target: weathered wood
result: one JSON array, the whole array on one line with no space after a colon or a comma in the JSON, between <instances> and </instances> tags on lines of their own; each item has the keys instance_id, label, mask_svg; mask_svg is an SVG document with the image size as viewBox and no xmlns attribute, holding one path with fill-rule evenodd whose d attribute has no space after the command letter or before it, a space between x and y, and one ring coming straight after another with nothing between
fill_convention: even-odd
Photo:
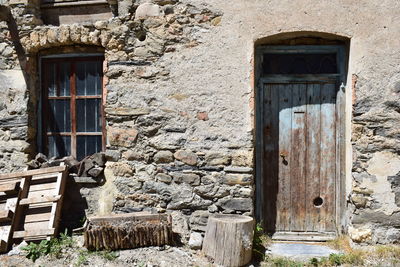
<instances>
[{"instance_id":1,"label":"weathered wood","mask_svg":"<svg viewBox=\"0 0 400 267\"><path fill-rule=\"evenodd\" d=\"M3 192L7 194L11 193L15 193L16 192L19 190L19 181L15 181L10 183L2 184L0 186L0 192Z\"/></svg>"},{"instance_id":2,"label":"weathered wood","mask_svg":"<svg viewBox=\"0 0 400 267\"><path fill-rule=\"evenodd\" d=\"M39 169L31 170L20 172L10 173L4 174L0 174L0 180L3 179L15 178L22 177L26 177L36 175L40 175L49 173L53 173L62 172L66 170L66 166L58 166L54 167Z\"/></svg>"},{"instance_id":3,"label":"weathered wood","mask_svg":"<svg viewBox=\"0 0 400 267\"><path fill-rule=\"evenodd\" d=\"M55 229L35 229L37 230L23 231L15 231L13 235L13 238L28 238L45 236L54 235Z\"/></svg>"},{"instance_id":4,"label":"weathered wood","mask_svg":"<svg viewBox=\"0 0 400 267\"><path fill-rule=\"evenodd\" d=\"M314 206L313 200L320 195L319 186L320 188L320 145L321 139L320 108L320 95L322 84L308 84L307 89L307 106L306 123L307 127L306 132L306 167L306 193L305 197L306 207L306 231L317 231L319 226L320 214L320 209Z\"/></svg>"},{"instance_id":5,"label":"weathered wood","mask_svg":"<svg viewBox=\"0 0 400 267\"><path fill-rule=\"evenodd\" d=\"M11 222L14 214L14 212L10 210L4 210L0 211L0 223L7 222Z\"/></svg>"},{"instance_id":6,"label":"weathered wood","mask_svg":"<svg viewBox=\"0 0 400 267\"><path fill-rule=\"evenodd\" d=\"M169 244L172 242L172 223L170 215L164 214L134 213L129 213L125 214L117 214L106 216L88 218L88 224L87 229L84 233L84 246L90 250L100 250L105 249L109 250L126 249L148 246L159 246Z\"/></svg>"},{"instance_id":7,"label":"weathered wood","mask_svg":"<svg viewBox=\"0 0 400 267\"><path fill-rule=\"evenodd\" d=\"M244 266L250 262L252 254L252 247L254 228L254 219L250 217L241 215L227 215L219 214L209 217L209 218L203 243L203 252L208 256L214 259L216 264L224 266Z\"/></svg>"},{"instance_id":8,"label":"weathered wood","mask_svg":"<svg viewBox=\"0 0 400 267\"><path fill-rule=\"evenodd\" d=\"M275 141L278 145L278 150L274 156L273 161L277 161L278 169L278 177L276 177L278 186L278 195L275 197L276 201L277 216L276 229L278 231L285 230L290 228L291 212L291 201L290 197L291 183L291 175L292 160L291 156L292 140L292 117L293 95L293 86L290 84L284 84L277 86L275 86L280 95L271 101L279 102L278 119L276 123L278 128L278 133Z\"/></svg>"},{"instance_id":9,"label":"weathered wood","mask_svg":"<svg viewBox=\"0 0 400 267\"><path fill-rule=\"evenodd\" d=\"M20 205L26 205L43 203L48 202L54 202L60 200L61 196L62 195L56 195L54 196L47 196L39 197L25 198L20 200Z\"/></svg>"}]
</instances>

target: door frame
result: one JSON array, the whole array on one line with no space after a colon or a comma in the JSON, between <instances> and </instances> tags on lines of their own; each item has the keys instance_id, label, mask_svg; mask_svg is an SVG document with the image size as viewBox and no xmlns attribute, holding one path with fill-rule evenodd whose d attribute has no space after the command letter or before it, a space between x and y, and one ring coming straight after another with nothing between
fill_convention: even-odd
<instances>
[{"instance_id":1,"label":"door frame","mask_svg":"<svg viewBox=\"0 0 400 267\"><path fill-rule=\"evenodd\" d=\"M255 48L255 101L256 105L255 114L255 131L256 140L255 144L256 168L255 176L256 180L255 197L255 208L256 218L258 222L262 222L264 217L263 210L263 203L268 202L268 197L264 195L264 185L263 181L264 173L264 166L263 161L264 155L263 122L264 120L263 115L264 109L262 97L262 93L263 83L267 82L274 83L290 83L335 80L338 87L336 102L337 136L339 139L337 143L337 154L336 163L338 167L336 173L336 209L335 219L336 231L335 235L341 233L344 228L344 215L346 202L345 191L345 172L346 168L345 133L345 123L346 119L345 112L345 88L347 73L347 54L345 45L296 45L292 46L276 45L260 45ZM286 54L295 54L299 53L308 54L313 54L317 53L321 54L336 53L338 72L337 74L317 74L295 75L282 75L278 74L261 76L261 72L263 60L263 53ZM300 240L324 240L334 238L331 236L296 236L295 239ZM291 239L289 232L288 239Z\"/></svg>"}]
</instances>

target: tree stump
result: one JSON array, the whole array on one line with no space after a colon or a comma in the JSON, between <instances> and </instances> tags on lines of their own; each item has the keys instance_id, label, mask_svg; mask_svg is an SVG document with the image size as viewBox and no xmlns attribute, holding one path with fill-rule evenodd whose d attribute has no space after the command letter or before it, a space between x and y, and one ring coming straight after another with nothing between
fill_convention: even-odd
<instances>
[{"instance_id":1,"label":"tree stump","mask_svg":"<svg viewBox=\"0 0 400 267\"><path fill-rule=\"evenodd\" d=\"M219 214L209 218L203 244L203 252L208 256L214 259L216 264L224 266L243 266L250 262L252 254L252 248L254 229L254 219L248 216L240 215L229 215Z\"/></svg>"}]
</instances>

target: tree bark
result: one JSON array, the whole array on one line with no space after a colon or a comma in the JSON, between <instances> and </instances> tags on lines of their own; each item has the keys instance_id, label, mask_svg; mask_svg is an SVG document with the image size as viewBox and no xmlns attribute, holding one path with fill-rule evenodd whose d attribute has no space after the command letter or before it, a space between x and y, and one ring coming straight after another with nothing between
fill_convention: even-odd
<instances>
[{"instance_id":1,"label":"tree bark","mask_svg":"<svg viewBox=\"0 0 400 267\"><path fill-rule=\"evenodd\" d=\"M235 266L244 266L250 262L252 254L252 248L254 229L254 219L248 216L238 215L226 215L220 214L209 218L203 244L203 252L208 256L214 259L215 263L219 265L232 267Z\"/></svg>"}]
</instances>

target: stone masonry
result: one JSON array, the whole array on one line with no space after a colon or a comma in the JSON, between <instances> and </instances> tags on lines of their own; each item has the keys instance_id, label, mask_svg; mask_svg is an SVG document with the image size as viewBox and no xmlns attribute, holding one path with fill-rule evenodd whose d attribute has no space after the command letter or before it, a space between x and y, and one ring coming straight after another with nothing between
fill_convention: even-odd
<instances>
[{"instance_id":1,"label":"stone masonry","mask_svg":"<svg viewBox=\"0 0 400 267\"><path fill-rule=\"evenodd\" d=\"M391 243L400 241L400 27L400 2L395 0L373 1L313 1L309 0L287 1L244 0L229 2L221 0L132 0L108 1L113 16L107 20L75 24L45 25L41 17L40 0L0 0L0 143L0 172L22 170L38 151L37 141L37 127L40 87L38 58L53 51L67 53L79 51L101 51L105 54L106 102L105 106L107 138L105 183L94 187L80 186L80 192L88 201L87 215L142 211L172 213L175 231L181 234L185 243L191 232L203 232L209 215L213 213L230 213L254 215L255 196L254 175L254 74L253 57L255 43L262 44L266 37L286 33L299 37L327 33L350 39L350 54L346 92L346 144L347 150L346 191L343 196L347 201L343 233L348 233L355 242L378 243ZM5 16L9 7L12 16Z\"/></svg>"}]
</instances>

